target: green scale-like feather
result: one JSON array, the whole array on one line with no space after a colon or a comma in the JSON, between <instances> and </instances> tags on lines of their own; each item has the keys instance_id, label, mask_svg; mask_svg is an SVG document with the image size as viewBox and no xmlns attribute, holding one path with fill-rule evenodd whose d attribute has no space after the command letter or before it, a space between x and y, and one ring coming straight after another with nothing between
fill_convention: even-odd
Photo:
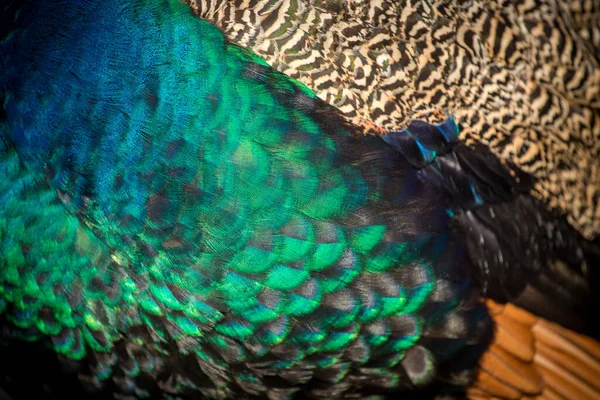
<instances>
[{"instance_id":1,"label":"green scale-like feather","mask_svg":"<svg viewBox=\"0 0 600 400\"><path fill-rule=\"evenodd\" d=\"M415 178L415 173L379 138L355 139L336 116L303 86L269 69L261 59L226 42L217 29L193 17L190 11L177 1L65 2L47 3L16 20L22 26L1 43L6 49L18 41L24 48L3 60L4 108L8 122L3 130L2 169L7 178L2 181L0 308L18 336L31 340L45 338L54 350L72 359L92 358L91 376L102 382L113 376L135 377L142 372L158 375L165 354L193 355L212 384L179 382L216 398L232 394L237 386L255 395L265 391L265 376L277 376L295 387L312 378L332 385L351 376L355 385L392 387L405 381L409 367L400 365L408 349L419 349L427 367L419 376L408 374L413 385L432 380L435 366L460 348L476 320L466 314L477 302L459 305L469 282L461 271L462 255L448 240L444 209ZM446 324L449 318L458 318L465 330L455 345L424 350L424 332ZM124 364L123 355L107 359L97 355L111 352L123 342L143 348L144 362L128 353L135 362ZM308 378L285 377L285 370L309 370Z\"/></svg>"}]
</instances>

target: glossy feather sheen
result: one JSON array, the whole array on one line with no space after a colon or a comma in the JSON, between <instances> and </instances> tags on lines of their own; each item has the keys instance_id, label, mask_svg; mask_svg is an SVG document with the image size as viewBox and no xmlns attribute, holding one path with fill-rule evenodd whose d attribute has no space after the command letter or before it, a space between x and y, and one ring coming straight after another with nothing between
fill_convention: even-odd
<instances>
[{"instance_id":1,"label":"glossy feather sheen","mask_svg":"<svg viewBox=\"0 0 600 400\"><path fill-rule=\"evenodd\" d=\"M489 321L470 279L464 250L454 243L445 202L425 185L409 162L379 137L357 139L338 116L305 87L271 70L255 55L225 42L219 30L195 18L186 6L175 1L41 2L26 5L16 18L15 29L2 41L2 95L7 122L2 127L2 180L0 305L4 338L40 339L68 359L85 361L80 377L87 386L139 397L165 392L216 398L256 396L286 397L295 393L332 398L354 393L421 387L451 372L469 371L488 339ZM474 362L446 363L456 355Z\"/></svg>"}]
</instances>

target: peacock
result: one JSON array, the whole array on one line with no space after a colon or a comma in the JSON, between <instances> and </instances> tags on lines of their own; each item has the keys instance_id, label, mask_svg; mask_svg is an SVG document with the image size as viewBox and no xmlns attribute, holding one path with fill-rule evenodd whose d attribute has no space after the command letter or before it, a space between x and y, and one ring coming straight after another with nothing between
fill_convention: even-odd
<instances>
[{"instance_id":1,"label":"peacock","mask_svg":"<svg viewBox=\"0 0 600 400\"><path fill-rule=\"evenodd\" d=\"M567 389L589 395L597 384L598 332L592 322L598 304L595 266L600 259L600 247L572 226L567 217L531 194L537 180L509 161L503 160L483 144L466 145L459 137L466 128L451 115L434 123L415 119L403 128L372 135L297 80L273 68L255 53L226 39L218 27L197 17L189 6L174 0L3 0L0 27L0 171L0 352L3 387L12 398L218 399L361 398L475 398L487 390L478 364L489 355L492 341L507 331L495 330L496 322L511 319L535 328L534 333L564 340L590 354L574 351L575 366L569 370L584 383Z\"/></svg>"}]
</instances>

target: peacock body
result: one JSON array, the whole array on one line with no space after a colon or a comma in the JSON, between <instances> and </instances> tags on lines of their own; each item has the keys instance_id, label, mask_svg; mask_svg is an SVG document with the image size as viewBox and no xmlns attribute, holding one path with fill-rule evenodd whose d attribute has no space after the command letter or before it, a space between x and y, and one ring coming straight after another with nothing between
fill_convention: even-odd
<instances>
[{"instance_id":1,"label":"peacock body","mask_svg":"<svg viewBox=\"0 0 600 400\"><path fill-rule=\"evenodd\" d=\"M350 123L303 85L276 71L251 52L226 41L219 29L195 17L186 5L166 0L51 1L6 2L1 31L0 94L2 100L0 210L0 337L4 359L15 361L30 351L43 368L59 364L70 370L55 380L28 371L4 369L16 390L30 391L58 397L82 387L100 397L131 398L360 398L375 394L463 395L475 375L477 362L492 338L492 322L481 295L505 302L533 289L558 302L557 310L546 310L548 317L589 334L589 325L570 313L587 311L594 297L589 282L589 253L595 249L558 216L547 211L529 193L532 182L519 169L501 163L484 147L474 151L457 142L458 128L452 117L437 125L416 121L406 129L382 136L362 136L362 127ZM559 257L568 273L551 268ZM63 385L75 376L76 386Z\"/></svg>"}]
</instances>

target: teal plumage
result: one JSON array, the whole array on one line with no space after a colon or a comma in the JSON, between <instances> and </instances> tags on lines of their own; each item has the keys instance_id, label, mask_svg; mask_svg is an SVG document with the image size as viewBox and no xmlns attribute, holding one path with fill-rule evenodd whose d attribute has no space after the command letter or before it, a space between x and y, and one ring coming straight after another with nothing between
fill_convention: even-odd
<instances>
[{"instance_id":1,"label":"teal plumage","mask_svg":"<svg viewBox=\"0 0 600 400\"><path fill-rule=\"evenodd\" d=\"M21 341L40 343L75 370L84 386L101 394L135 398L160 397L206 398L303 396L331 398L416 390L431 384L438 390L461 390L491 335L491 323L479 296L496 289L505 297L521 291L527 277L543 268L537 254L549 249L577 247L566 238L564 245L538 243L530 264L520 270L518 291L505 271L497 274L475 267L488 253L477 254L459 233L464 226L480 227L487 222L470 211L483 207L487 211L515 204L527 218L541 218L532 200L519 194L519 185L501 165L480 166L486 155L473 156L453 147L458 127L450 120L438 127L416 125L384 138L364 137L302 85L270 69L260 58L225 41L218 29L194 17L184 4L167 0L83 2L78 1L8 3L2 30L0 87L3 109L1 160L0 265L1 338L12 347ZM458 179L437 182L433 176L448 176L451 165L459 165ZM535 246L541 227L530 228ZM503 264L487 258L480 265Z\"/></svg>"}]
</instances>

